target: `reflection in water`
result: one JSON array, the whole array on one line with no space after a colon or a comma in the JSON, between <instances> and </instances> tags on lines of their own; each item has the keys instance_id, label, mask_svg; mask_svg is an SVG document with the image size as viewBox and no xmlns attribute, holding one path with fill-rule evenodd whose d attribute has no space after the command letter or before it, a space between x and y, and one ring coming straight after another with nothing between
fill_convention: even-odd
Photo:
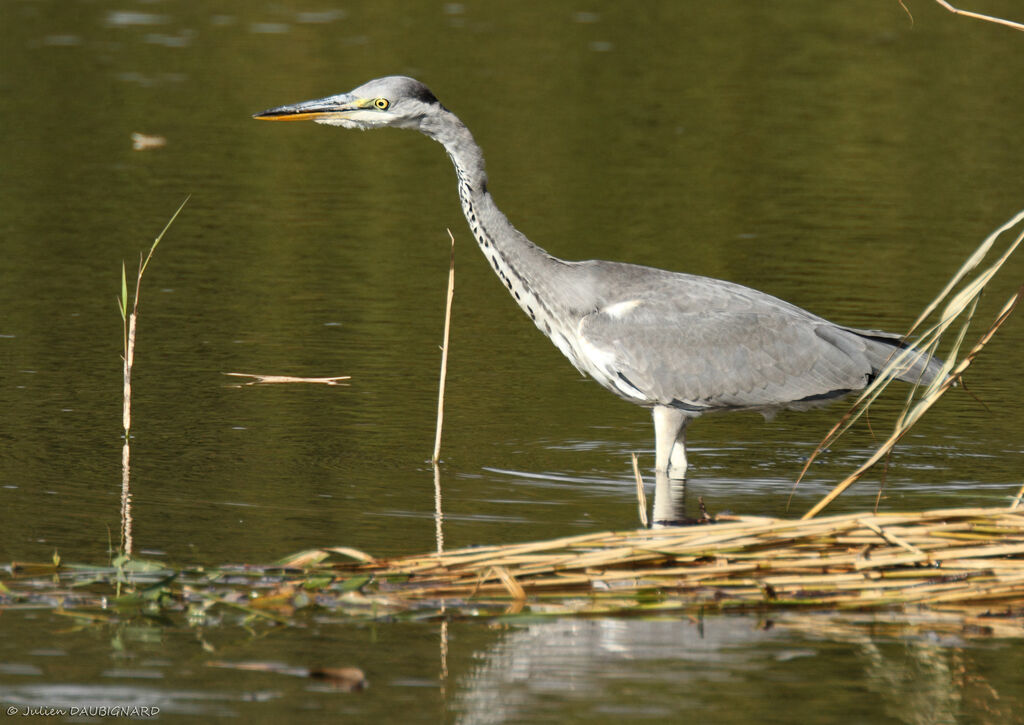
<instances>
[{"instance_id":1,"label":"reflection in water","mask_svg":"<svg viewBox=\"0 0 1024 725\"><path fill-rule=\"evenodd\" d=\"M434 481L434 493L435 507L434 514L435 528L436 550L440 554L444 549L444 539L443 524L444 518L442 506L442 491L439 464L435 461L432 465Z\"/></svg>"},{"instance_id":2,"label":"reflection in water","mask_svg":"<svg viewBox=\"0 0 1024 725\"><path fill-rule=\"evenodd\" d=\"M121 500L121 553L129 557L133 551L130 478L130 447L128 437L126 434L122 452L122 477Z\"/></svg>"},{"instance_id":3,"label":"reflection in water","mask_svg":"<svg viewBox=\"0 0 1024 725\"><path fill-rule=\"evenodd\" d=\"M652 522L655 526L678 525L687 522L686 509L686 479L677 479L671 478L663 472L657 472L655 493L652 516Z\"/></svg>"},{"instance_id":4,"label":"reflection in water","mask_svg":"<svg viewBox=\"0 0 1024 725\"><path fill-rule=\"evenodd\" d=\"M1022 703L1018 694L1000 687L988 673L986 665L978 661L961 637L938 634L912 626L912 613L899 631L906 633L902 639L894 641L870 635L862 622L845 623L840 619L825 615L805 617L798 615L783 618L780 624L788 629L805 631L823 639L848 643L855 648L869 689L880 696L885 713L896 720L914 725L964 721L966 713L972 713L966 719L979 722L1008 723L1019 721ZM880 625L901 624L895 614L890 622L884 613L876 617ZM951 619L957 627L954 614ZM913 629L917 634L908 636Z\"/></svg>"},{"instance_id":5,"label":"reflection in water","mask_svg":"<svg viewBox=\"0 0 1024 725\"><path fill-rule=\"evenodd\" d=\"M439 420L435 450L435 456L432 465L434 481L435 505L435 524L436 550L440 555L444 550L442 495L440 472L437 456L440 440L440 422ZM439 636L439 678L442 695L446 694L448 683L448 659L449 637L448 630L449 624L445 616L446 608L443 604L439 612L441 618Z\"/></svg>"},{"instance_id":6,"label":"reflection in water","mask_svg":"<svg viewBox=\"0 0 1024 725\"><path fill-rule=\"evenodd\" d=\"M615 684L644 679L656 689L669 684L679 692L693 692L700 683L731 678L728 673L754 664L756 643L772 640L775 634L751 627L753 620L718 618L703 621L561 620L511 630L485 652L476 655L480 662L461 684L453 704L459 724L474 725L503 722L531 722L553 702L568 701L596 713L612 701ZM678 713L654 692L648 691L643 699L622 704L621 715L670 718Z\"/></svg>"},{"instance_id":7,"label":"reflection in water","mask_svg":"<svg viewBox=\"0 0 1024 725\"><path fill-rule=\"evenodd\" d=\"M480 661L462 680L451 704L458 723L470 725L505 722L558 722L570 712L577 717L618 715L625 721L639 716L669 722L685 711L713 713L728 703L734 721L744 721L741 712L749 711L750 722L765 721L763 706L770 701L787 722L877 721L880 711L897 721L914 725L958 721L965 711L990 714L993 722L1011 722L1016 704L1012 691L1002 698L981 664L974 661L958 640L939 641L928 635L905 641L871 637L863 627L851 627L846 636L837 638L833 627L827 636L833 641L830 658L822 658L817 634L824 622L808 616L780 631L752 618L718 616L694 621L687 619L655 621L629 620L562 620L513 629L473 659ZM805 685L839 676L831 667L842 669L843 688L874 692L881 702L864 703L862 720L839 698L808 695Z\"/></svg>"}]
</instances>

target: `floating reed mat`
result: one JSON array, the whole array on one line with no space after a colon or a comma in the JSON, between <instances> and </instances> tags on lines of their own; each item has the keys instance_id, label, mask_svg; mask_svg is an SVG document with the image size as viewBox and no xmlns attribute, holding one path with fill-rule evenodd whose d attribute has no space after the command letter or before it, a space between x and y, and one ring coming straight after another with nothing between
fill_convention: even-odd
<instances>
[{"instance_id":1,"label":"floating reed mat","mask_svg":"<svg viewBox=\"0 0 1024 725\"><path fill-rule=\"evenodd\" d=\"M969 508L912 513L848 514L804 521L744 516L720 517L718 523L689 527L588 534L548 541L471 548L426 555L379 559L345 548L304 552L281 564L288 566L309 566L360 585L349 593L390 609L513 605L512 611L563 611L566 600L576 601L576 611L589 613L644 610L757 610L800 607L864 610L919 605L983 605L1024 617L1024 508ZM350 557L355 560L330 564L333 554Z\"/></svg>"},{"instance_id":2,"label":"floating reed mat","mask_svg":"<svg viewBox=\"0 0 1024 725\"><path fill-rule=\"evenodd\" d=\"M52 564L15 562L0 568L0 610L49 609L88 624L114 623L138 616L170 619L176 614L186 614L190 623L304 626L305 612L328 611L349 617L390 620L481 617L622 616L672 616L719 612L769 612L775 622L814 611L828 617L880 617L896 626L909 618L921 626L1024 639L1024 507L952 509L917 513L849 514L809 520L722 516L714 523L686 527L595 533L548 541L471 548L380 560L346 547L305 551L269 565L238 564L177 569L162 562L120 556L108 566L68 564L55 555Z\"/></svg>"}]
</instances>

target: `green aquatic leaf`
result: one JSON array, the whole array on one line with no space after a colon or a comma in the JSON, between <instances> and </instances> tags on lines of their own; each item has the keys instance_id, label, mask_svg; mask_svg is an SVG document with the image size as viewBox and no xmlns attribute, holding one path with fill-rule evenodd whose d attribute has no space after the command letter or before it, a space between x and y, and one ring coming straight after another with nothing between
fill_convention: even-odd
<instances>
[{"instance_id":1,"label":"green aquatic leaf","mask_svg":"<svg viewBox=\"0 0 1024 725\"><path fill-rule=\"evenodd\" d=\"M355 591L360 589L371 581L372 577L367 575L358 575L342 580L334 585L332 589L336 591L345 592Z\"/></svg>"},{"instance_id":2,"label":"green aquatic leaf","mask_svg":"<svg viewBox=\"0 0 1024 725\"><path fill-rule=\"evenodd\" d=\"M123 260L122 263L121 286L121 295L119 301L119 309L123 321L125 321L127 317L127 291L126 270Z\"/></svg>"},{"instance_id":3,"label":"green aquatic leaf","mask_svg":"<svg viewBox=\"0 0 1024 725\"><path fill-rule=\"evenodd\" d=\"M334 577L330 576L315 576L307 579L303 582L303 587L308 590L321 589L328 586L334 581Z\"/></svg>"}]
</instances>

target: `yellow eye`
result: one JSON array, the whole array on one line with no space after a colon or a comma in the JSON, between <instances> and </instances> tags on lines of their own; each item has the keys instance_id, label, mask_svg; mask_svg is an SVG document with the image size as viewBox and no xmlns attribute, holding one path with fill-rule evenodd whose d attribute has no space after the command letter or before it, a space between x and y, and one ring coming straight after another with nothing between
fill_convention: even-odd
<instances>
[{"instance_id":1,"label":"yellow eye","mask_svg":"<svg viewBox=\"0 0 1024 725\"><path fill-rule=\"evenodd\" d=\"M386 110L390 104L388 100L384 98L377 98L374 102L374 106L379 110Z\"/></svg>"}]
</instances>

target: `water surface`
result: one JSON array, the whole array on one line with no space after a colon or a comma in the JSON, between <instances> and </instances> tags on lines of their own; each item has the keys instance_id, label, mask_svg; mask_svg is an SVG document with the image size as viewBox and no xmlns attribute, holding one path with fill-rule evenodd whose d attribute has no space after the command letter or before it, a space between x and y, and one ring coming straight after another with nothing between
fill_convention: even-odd
<instances>
[{"instance_id":1,"label":"water surface","mask_svg":"<svg viewBox=\"0 0 1024 725\"><path fill-rule=\"evenodd\" d=\"M429 468L450 229L456 234L458 269L442 472L445 545L516 541L637 525L630 452L652 465L653 439L648 415L580 377L510 301L473 245L458 207L453 172L440 147L410 132L359 134L308 124L260 124L248 117L263 108L344 91L376 76L400 72L421 78L471 127L485 150L495 199L519 228L559 257L627 260L750 284L847 325L903 330L986 233L1024 207L1020 135L1023 34L958 18L921 3L912 25L899 7L811 3L556 3L316 4L12 0L1 5L0 154L0 499L5 508L2 560L104 561L120 527L120 337L114 301L122 259L131 264L186 195L193 196L147 272L141 303L132 445L135 543L140 553L176 564L269 561L301 548L344 544L382 555L435 547L434 486ZM698 633L688 622L557 622L502 631L469 624L454 625L443 689L436 628L330 623L253 640L241 631L212 633L220 659L334 660L366 669L372 688L361 696L307 695L308 683L207 669L194 632L149 628L55 634L66 626L41 613L6 617L2 701L46 703L70 695L149 698L180 714L238 714L270 720L301 699L322 716L395 713L383 703L433 701L444 716L469 722L649 718L694 707L726 723L777 710L781 691L792 694L778 720L827 721L831 712L855 712L862 722L942 720L907 702L912 668L927 670L956 695L945 712L982 721L984 683L1010 702L1020 702L1020 683L987 673L1013 670L1001 643L823 636L788 629L761 636L755 620L717 620ZM1021 324L1013 319L969 374L970 395L955 391L921 424L889 463L881 506L890 510L1002 503L1019 488L1022 456ZM764 421L756 414L710 417L692 425L689 497L717 510L783 516L793 479L841 405ZM835 448L796 491L791 510L804 511L872 449L872 434L862 428ZM224 372L353 376L350 386L236 387ZM1019 283L1020 265L1013 261L985 299L980 319L988 320ZM837 503L836 511L871 508L878 492L876 475ZM134 132L166 138L163 147L133 151ZM987 10L1012 16L1015 5L999 1ZM544 653L552 641L567 643L556 659ZM873 423L900 403L894 394Z\"/></svg>"}]
</instances>

